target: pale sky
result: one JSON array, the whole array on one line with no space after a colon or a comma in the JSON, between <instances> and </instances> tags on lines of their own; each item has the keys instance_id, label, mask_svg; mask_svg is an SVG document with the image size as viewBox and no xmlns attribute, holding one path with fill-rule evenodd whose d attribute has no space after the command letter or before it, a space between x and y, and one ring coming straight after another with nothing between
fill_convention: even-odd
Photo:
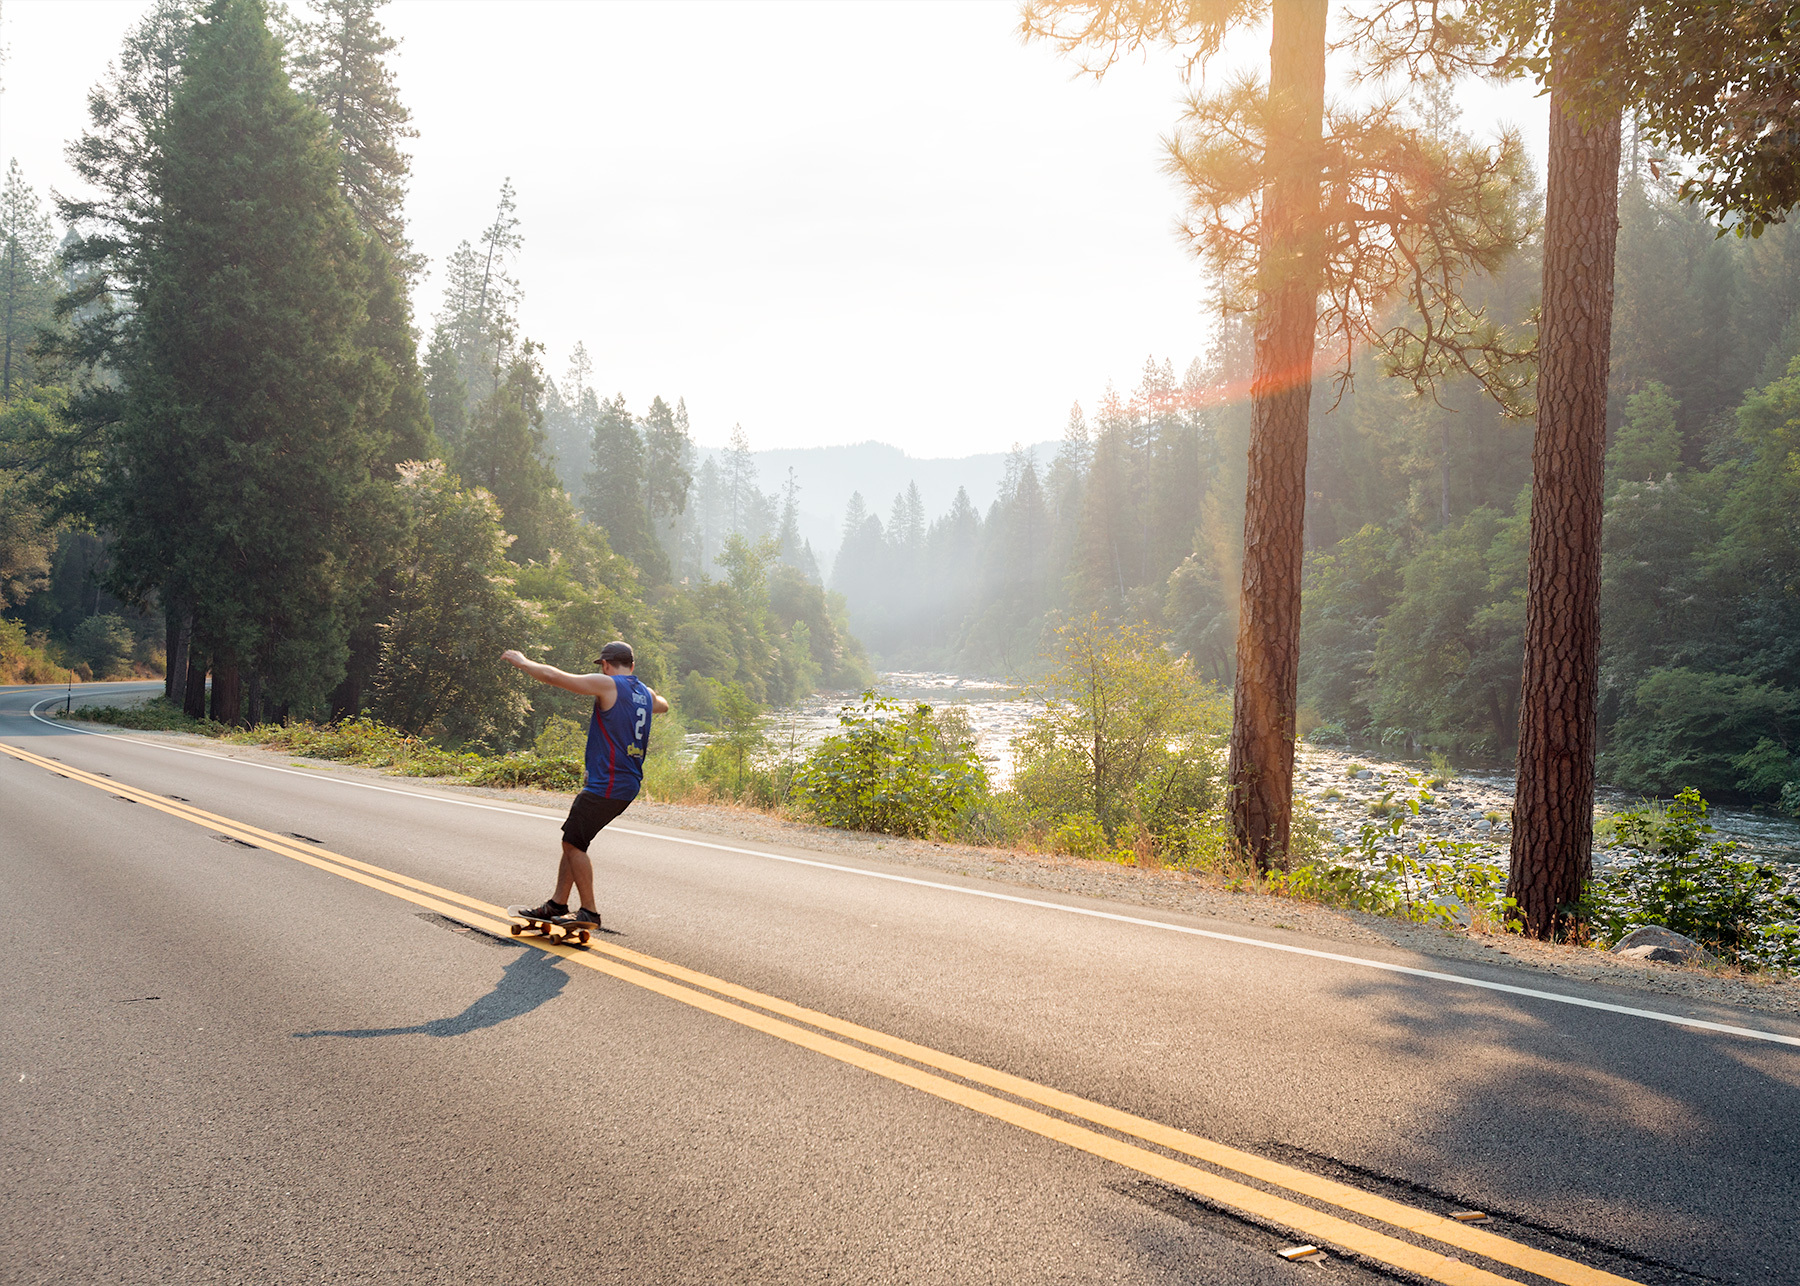
<instances>
[{"instance_id":1,"label":"pale sky","mask_svg":"<svg viewBox=\"0 0 1800 1286\"><path fill-rule=\"evenodd\" d=\"M622 392L640 412L654 395L686 398L698 441L718 446L739 421L756 449L881 440L920 457L967 455L1060 436L1073 400L1092 410L1108 380L1128 390L1150 354L1182 367L1205 348L1211 325L1200 271L1175 233L1181 193L1160 171L1161 140L1177 119L1182 88L1173 62L1122 65L1096 86L1048 46L1020 44L1013 0L616 3L396 0L382 17L401 44L394 66L416 129L409 214L412 237L433 267L414 299L422 326L438 308L444 258L489 219L503 177L514 182L526 245L513 270L524 286L523 332L545 345L547 370L560 379L576 341L587 344L602 393ZM0 147L38 191L80 191L62 149L85 125L84 98L147 5L109 0L3 0L0 35L7 47ZM1471 98L1468 126L1504 109L1541 155L1542 105L1517 92Z\"/></svg>"}]
</instances>

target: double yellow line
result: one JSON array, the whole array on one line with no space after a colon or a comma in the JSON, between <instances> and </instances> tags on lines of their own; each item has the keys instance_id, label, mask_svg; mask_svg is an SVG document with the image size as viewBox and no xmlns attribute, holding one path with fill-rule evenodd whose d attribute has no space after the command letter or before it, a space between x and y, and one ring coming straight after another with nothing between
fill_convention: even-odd
<instances>
[{"instance_id":1,"label":"double yellow line","mask_svg":"<svg viewBox=\"0 0 1800 1286\"><path fill-rule=\"evenodd\" d=\"M1450 1286L1492 1286L1512 1279L1331 1213L1139 1145L1147 1144L1347 1213L1568 1286L1635 1286L1627 1279L1510 1240L1480 1228L1428 1212L1286 1165L631 950L596 940L585 951L539 940L534 945L577 964L1127 1168L1314 1241ZM511 925L503 909L449 890L47 759L2 743L0 751L32 765L370 887L488 932L505 933Z\"/></svg>"}]
</instances>

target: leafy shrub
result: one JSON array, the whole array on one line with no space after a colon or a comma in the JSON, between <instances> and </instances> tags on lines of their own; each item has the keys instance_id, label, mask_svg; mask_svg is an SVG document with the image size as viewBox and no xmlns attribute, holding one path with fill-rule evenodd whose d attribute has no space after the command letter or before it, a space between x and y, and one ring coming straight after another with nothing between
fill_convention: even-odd
<instances>
[{"instance_id":1,"label":"leafy shrub","mask_svg":"<svg viewBox=\"0 0 1800 1286\"><path fill-rule=\"evenodd\" d=\"M1037 689L1045 704L1014 743L1018 761L1007 803L1026 833L1046 834L1077 812L1095 816L1116 848L1129 827L1134 847L1140 838L1165 860L1179 860L1190 827L1224 800L1221 746L1229 721L1229 703L1214 686L1199 679L1186 658L1171 653L1162 635L1149 627L1091 617L1062 625L1046 660L1048 676Z\"/></svg>"},{"instance_id":2,"label":"leafy shrub","mask_svg":"<svg viewBox=\"0 0 1800 1286\"><path fill-rule=\"evenodd\" d=\"M230 735L227 739L245 744L260 744L296 755L390 769L400 776L458 776L479 766L484 758L472 752L450 752L422 738L409 735L368 716L359 716L324 725L301 722L278 726L267 725Z\"/></svg>"},{"instance_id":3,"label":"leafy shrub","mask_svg":"<svg viewBox=\"0 0 1800 1286\"><path fill-rule=\"evenodd\" d=\"M1721 956L1750 968L1800 969L1800 878L1767 865L1735 857L1736 842L1711 839L1717 832L1706 820L1707 803L1697 790L1688 787L1666 805L1650 803L1612 816L1610 829L1631 855L1591 881L1584 895L1582 916L1598 939L1611 944L1642 924L1660 925L1698 941Z\"/></svg>"},{"instance_id":4,"label":"leafy shrub","mask_svg":"<svg viewBox=\"0 0 1800 1286\"><path fill-rule=\"evenodd\" d=\"M526 753L489 759L473 769L464 779L470 785L500 787L535 787L548 790L573 792L581 789L585 772L583 763L577 759Z\"/></svg>"},{"instance_id":5,"label":"leafy shrub","mask_svg":"<svg viewBox=\"0 0 1800 1286\"><path fill-rule=\"evenodd\" d=\"M841 729L807 757L794 777L794 789L812 815L825 824L840 828L914 836L954 833L957 819L987 792L986 771L979 758L967 751L951 751L940 744L930 705L918 705L909 710L867 691L860 707L845 706L840 714Z\"/></svg>"},{"instance_id":6,"label":"leafy shrub","mask_svg":"<svg viewBox=\"0 0 1800 1286\"><path fill-rule=\"evenodd\" d=\"M116 705L76 707L67 716L72 719L95 722L133 730L159 730L182 731L217 737L228 731L227 726L207 719L193 719L178 706L159 695L141 704L122 707Z\"/></svg>"},{"instance_id":7,"label":"leafy shrub","mask_svg":"<svg viewBox=\"0 0 1800 1286\"><path fill-rule=\"evenodd\" d=\"M1047 834L1046 843L1052 851L1082 858L1119 860L1108 840L1104 828L1096 815L1091 812L1079 812L1068 815Z\"/></svg>"},{"instance_id":8,"label":"leafy shrub","mask_svg":"<svg viewBox=\"0 0 1800 1286\"><path fill-rule=\"evenodd\" d=\"M581 760L585 758L587 729L575 720L552 714L546 720L543 728L535 739L534 748L537 754L543 757Z\"/></svg>"},{"instance_id":9,"label":"leafy shrub","mask_svg":"<svg viewBox=\"0 0 1800 1286\"><path fill-rule=\"evenodd\" d=\"M1349 735L1341 722L1327 720L1316 725L1306 733L1304 739L1311 744L1320 745L1333 745L1346 743Z\"/></svg>"},{"instance_id":10,"label":"leafy shrub","mask_svg":"<svg viewBox=\"0 0 1800 1286\"><path fill-rule=\"evenodd\" d=\"M1464 915L1474 931L1517 930L1516 902L1505 896L1507 873L1493 845L1432 836L1405 848L1395 848L1407 821L1435 798L1423 788L1413 797L1391 800L1390 816L1362 824L1355 841L1332 859L1303 862L1286 873L1272 871L1265 881L1269 892L1425 923L1455 924ZM1418 778L1407 778L1408 786L1419 787Z\"/></svg>"}]
</instances>

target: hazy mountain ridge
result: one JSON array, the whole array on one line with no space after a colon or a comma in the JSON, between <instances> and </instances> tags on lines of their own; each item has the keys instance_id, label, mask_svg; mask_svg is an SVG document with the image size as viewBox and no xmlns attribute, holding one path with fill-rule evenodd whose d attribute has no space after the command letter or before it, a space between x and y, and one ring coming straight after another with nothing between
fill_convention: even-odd
<instances>
[{"instance_id":1,"label":"hazy mountain ridge","mask_svg":"<svg viewBox=\"0 0 1800 1286\"><path fill-rule=\"evenodd\" d=\"M896 495L904 492L909 482L918 485L928 520L947 511L959 487L966 489L973 505L983 514L998 496L1009 452L992 452L960 457L910 457L901 448L872 440L854 444L809 448L787 448L753 451L760 487L765 491L778 491L792 469L799 487L798 515L801 534L811 545L827 578L840 544L845 510L853 493L860 493L870 511L881 516L885 524ZM1052 440L1027 445L1041 467L1053 457L1060 443ZM726 448L695 444L695 466L709 458L718 463Z\"/></svg>"}]
</instances>

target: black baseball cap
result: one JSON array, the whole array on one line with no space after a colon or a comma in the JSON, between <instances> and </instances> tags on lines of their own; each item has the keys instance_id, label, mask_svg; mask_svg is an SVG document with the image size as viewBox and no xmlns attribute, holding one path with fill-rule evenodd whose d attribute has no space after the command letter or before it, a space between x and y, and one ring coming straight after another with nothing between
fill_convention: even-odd
<instances>
[{"instance_id":1,"label":"black baseball cap","mask_svg":"<svg viewBox=\"0 0 1800 1286\"><path fill-rule=\"evenodd\" d=\"M623 641L614 641L606 644L601 650L600 655L596 660L595 664L610 663L627 666L634 666L634 654L630 645Z\"/></svg>"}]
</instances>

